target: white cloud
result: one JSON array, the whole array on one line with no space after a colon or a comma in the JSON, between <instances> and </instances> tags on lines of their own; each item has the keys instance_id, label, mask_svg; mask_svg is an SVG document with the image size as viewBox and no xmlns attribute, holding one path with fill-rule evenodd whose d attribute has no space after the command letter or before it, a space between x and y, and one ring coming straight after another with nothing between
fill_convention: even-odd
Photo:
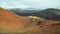
<instances>
[{"instance_id":1,"label":"white cloud","mask_svg":"<svg viewBox=\"0 0 60 34\"><path fill-rule=\"evenodd\" d=\"M4 0L1 2L0 0L0 6L4 8L19 8L23 9L29 7L25 5L24 6L23 2L19 2L19 0L18 1L16 0L9 0L11 1L5 0L4 2Z\"/></svg>"},{"instance_id":2,"label":"white cloud","mask_svg":"<svg viewBox=\"0 0 60 34\"><path fill-rule=\"evenodd\" d=\"M56 8L60 6L60 0L25 0L23 1L26 5L30 6L42 8Z\"/></svg>"},{"instance_id":3,"label":"white cloud","mask_svg":"<svg viewBox=\"0 0 60 34\"><path fill-rule=\"evenodd\" d=\"M18 8L16 7L21 8L23 8L21 9L26 8L35 8L39 9L52 8L60 8L60 0L4 0L1 2L0 0L0 6L2 6L6 8L6 7L9 8Z\"/></svg>"}]
</instances>

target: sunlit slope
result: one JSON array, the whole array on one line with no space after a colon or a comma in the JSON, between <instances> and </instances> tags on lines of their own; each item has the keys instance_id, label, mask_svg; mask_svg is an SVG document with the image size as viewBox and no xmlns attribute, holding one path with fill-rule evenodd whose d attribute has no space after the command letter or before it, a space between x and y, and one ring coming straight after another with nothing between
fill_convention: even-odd
<instances>
[{"instance_id":1,"label":"sunlit slope","mask_svg":"<svg viewBox=\"0 0 60 34\"><path fill-rule=\"evenodd\" d=\"M21 29L25 26L23 25L29 21L30 20L26 17L22 17L15 14L9 11L2 8L0 8L0 31L5 30L9 31L13 30L11 31Z\"/></svg>"},{"instance_id":2,"label":"sunlit slope","mask_svg":"<svg viewBox=\"0 0 60 34\"><path fill-rule=\"evenodd\" d=\"M25 17L19 16L15 14L10 11L0 8L0 33L4 33L15 34L60 34L60 21L51 20L47 20L43 18L40 18L36 16L31 16Z\"/></svg>"},{"instance_id":3,"label":"sunlit slope","mask_svg":"<svg viewBox=\"0 0 60 34\"><path fill-rule=\"evenodd\" d=\"M30 27L31 28L25 29L28 30L23 33L30 34L60 34L60 22L59 21L47 20L43 20L45 21L41 21L38 25L36 23L35 25ZM37 23L38 23L38 22L37 21Z\"/></svg>"}]
</instances>

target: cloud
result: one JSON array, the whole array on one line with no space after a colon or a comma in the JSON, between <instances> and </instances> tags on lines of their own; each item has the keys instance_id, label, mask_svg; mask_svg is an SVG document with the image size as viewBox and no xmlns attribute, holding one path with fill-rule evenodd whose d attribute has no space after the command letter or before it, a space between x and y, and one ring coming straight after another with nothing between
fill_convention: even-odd
<instances>
[{"instance_id":1,"label":"cloud","mask_svg":"<svg viewBox=\"0 0 60 34\"><path fill-rule=\"evenodd\" d=\"M60 0L0 0L0 6L7 8L22 8L23 9L28 8L32 8L35 9L33 8L39 9L52 8L59 8L60 10Z\"/></svg>"},{"instance_id":2,"label":"cloud","mask_svg":"<svg viewBox=\"0 0 60 34\"><path fill-rule=\"evenodd\" d=\"M27 8L29 6L24 5L23 2L20 1L19 3L19 0L18 1L16 0L4 0L1 2L0 0L0 6L4 8L19 8L24 9L22 8Z\"/></svg>"},{"instance_id":3,"label":"cloud","mask_svg":"<svg viewBox=\"0 0 60 34\"><path fill-rule=\"evenodd\" d=\"M35 7L38 8L36 7L43 8L58 8L60 5L60 0L24 0L24 3L29 6Z\"/></svg>"}]
</instances>

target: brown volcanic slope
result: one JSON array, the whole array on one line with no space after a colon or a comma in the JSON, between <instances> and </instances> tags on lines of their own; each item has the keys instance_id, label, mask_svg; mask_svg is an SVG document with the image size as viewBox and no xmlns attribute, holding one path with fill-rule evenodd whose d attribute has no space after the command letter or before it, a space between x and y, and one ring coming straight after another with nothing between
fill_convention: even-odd
<instances>
[{"instance_id":1,"label":"brown volcanic slope","mask_svg":"<svg viewBox=\"0 0 60 34\"><path fill-rule=\"evenodd\" d=\"M22 17L22 16L19 16L7 10L0 8L0 33L10 33L11 34L11 33L15 33L16 34L16 33L19 34L20 33L20 34L60 34L60 22L59 21L53 21L53 20L43 20L43 21L40 21L40 19L33 19L28 17ZM32 21L31 20L32 20ZM31 22L30 21L31 21ZM40 22L39 21L40 21Z\"/></svg>"},{"instance_id":2,"label":"brown volcanic slope","mask_svg":"<svg viewBox=\"0 0 60 34\"><path fill-rule=\"evenodd\" d=\"M28 22L29 20L29 19L25 17L19 16L15 14L10 11L6 10L2 8L0 8L0 32L5 31L3 32L7 31L11 32L16 30L17 32L19 30L23 28L24 24ZM17 29L18 29L18 30L17 30Z\"/></svg>"},{"instance_id":3,"label":"brown volcanic slope","mask_svg":"<svg viewBox=\"0 0 60 34\"><path fill-rule=\"evenodd\" d=\"M60 22L58 21L48 20L44 20L42 21L41 21L39 25L37 25L30 27L28 31L27 30L27 34L30 34L28 33L33 34L60 34ZM26 33L26 32L25 31L25 33Z\"/></svg>"}]
</instances>

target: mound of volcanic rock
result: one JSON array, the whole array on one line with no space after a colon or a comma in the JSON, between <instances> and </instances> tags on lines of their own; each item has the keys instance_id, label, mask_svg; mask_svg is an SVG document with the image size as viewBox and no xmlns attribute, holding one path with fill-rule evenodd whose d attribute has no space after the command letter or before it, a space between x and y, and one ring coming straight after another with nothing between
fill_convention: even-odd
<instances>
[{"instance_id":1,"label":"mound of volcanic rock","mask_svg":"<svg viewBox=\"0 0 60 34\"><path fill-rule=\"evenodd\" d=\"M39 22L34 26L33 26L30 28L29 29L27 32L27 33L34 34L60 34L60 22L59 21L49 20L44 20L40 22Z\"/></svg>"},{"instance_id":2,"label":"mound of volcanic rock","mask_svg":"<svg viewBox=\"0 0 60 34\"><path fill-rule=\"evenodd\" d=\"M27 23L30 19L26 17L19 16L15 14L10 11L6 10L2 8L0 8L0 32L4 32L8 31L9 32L13 32L18 31L23 28L25 23Z\"/></svg>"},{"instance_id":3,"label":"mound of volcanic rock","mask_svg":"<svg viewBox=\"0 0 60 34\"><path fill-rule=\"evenodd\" d=\"M0 8L0 33L4 33L5 34L5 33L14 34L60 34L60 21L48 20L44 19L46 20L43 20L39 18L38 19L35 17L25 17L19 16L12 12L4 9L2 8ZM42 20L42 21L41 22L41 20Z\"/></svg>"}]
</instances>

